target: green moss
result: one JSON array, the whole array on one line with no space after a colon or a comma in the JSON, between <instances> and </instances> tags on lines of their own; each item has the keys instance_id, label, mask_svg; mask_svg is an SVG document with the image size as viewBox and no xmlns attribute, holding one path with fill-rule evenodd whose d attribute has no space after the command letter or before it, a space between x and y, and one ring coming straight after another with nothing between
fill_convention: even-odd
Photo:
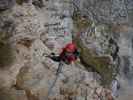
<instances>
[{"instance_id":1,"label":"green moss","mask_svg":"<svg viewBox=\"0 0 133 100\"><path fill-rule=\"evenodd\" d=\"M0 33L0 67L9 66L13 61L13 51L7 37L9 37L7 35L9 34L4 33Z\"/></svg>"},{"instance_id":2,"label":"green moss","mask_svg":"<svg viewBox=\"0 0 133 100\"><path fill-rule=\"evenodd\" d=\"M81 38L75 37L73 37L73 39L77 45L81 52L80 56L81 62L87 69L90 69L90 67L95 71L99 73L101 75L102 79L102 84L105 85L109 84L112 80L113 78L113 71L112 67L109 66L111 66L110 63L111 62L109 57L103 56L101 57L100 55L100 57L96 55L97 54L93 51L84 46L84 45L80 39Z\"/></svg>"},{"instance_id":3,"label":"green moss","mask_svg":"<svg viewBox=\"0 0 133 100\"><path fill-rule=\"evenodd\" d=\"M80 38L81 37L74 36L73 34L73 41L75 41L75 44L76 42L78 48L81 52L80 57L81 62L89 72L90 70L90 69L98 73L101 77L101 81L104 86L108 86L110 84L114 77L113 72L114 72L113 67L114 66L110 64L111 62L110 58L106 56L98 56L95 51L88 48L83 44ZM79 32L88 28L89 26L90 28L93 24L91 20L90 23L88 20L83 18L82 20L82 15L81 17L80 12L74 12L73 16L73 20L75 28L74 30L75 32ZM111 27L109 26L105 26L101 28L100 31L101 32L106 33L104 32L109 33L111 32ZM92 35L94 34L93 32ZM111 51L106 51L109 52Z\"/></svg>"},{"instance_id":4,"label":"green moss","mask_svg":"<svg viewBox=\"0 0 133 100\"><path fill-rule=\"evenodd\" d=\"M9 89L1 88L0 89L0 100L16 100L16 99L13 95Z\"/></svg>"},{"instance_id":5,"label":"green moss","mask_svg":"<svg viewBox=\"0 0 133 100\"><path fill-rule=\"evenodd\" d=\"M106 25L104 29L105 32L107 33L111 33L112 32L112 28L111 25Z\"/></svg>"},{"instance_id":6,"label":"green moss","mask_svg":"<svg viewBox=\"0 0 133 100\"><path fill-rule=\"evenodd\" d=\"M25 0L16 0L16 3L20 5L22 5L24 1Z\"/></svg>"},{"instance_id":7,"label":"green moss","mask_svg":"<svg viewBox=\"0 0 133 100\"><path fill-rule=\"evenodd\" d=\"M80 31L87 29L90 25L91 27L92 22L87 20L87 19L81 16L80 13L81 12L74 12L73 17L72 16L74 23L74 24L79 32Z\"/></svg>"}]
</instances>

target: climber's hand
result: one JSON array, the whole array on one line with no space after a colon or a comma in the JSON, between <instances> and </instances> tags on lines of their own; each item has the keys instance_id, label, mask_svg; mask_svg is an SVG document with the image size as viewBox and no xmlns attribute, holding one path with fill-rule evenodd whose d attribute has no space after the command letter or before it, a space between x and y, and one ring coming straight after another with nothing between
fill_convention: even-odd
<instances>
[{"instance_id":1,"label":"climber's hand","mask_svg":"<svg viewBox=\"0 0 133 100\"><path fill-rule=\"evenodd\" d=\"M74 61L73 62L72 60L71 65L74 65Z\"/></svg>"},{"instance_id":2,"label":"climber's hand","mask_svg":"<svg viewBox=\"0 0 133 100\"><path fill-rule=\"evenodd\" d=\"M80 60L81 59L77 58L77 62L80 62Z\"/></svg>"},{"instance_id":3,"label":"climber's hand","mask_svg":"<svg viewBox=\"0 0 133 100\"><path fill-rule=\"evenodd\" d=\"M56 54L52 52L50 55L54 55Z\"/></svg>"}]
</instances>

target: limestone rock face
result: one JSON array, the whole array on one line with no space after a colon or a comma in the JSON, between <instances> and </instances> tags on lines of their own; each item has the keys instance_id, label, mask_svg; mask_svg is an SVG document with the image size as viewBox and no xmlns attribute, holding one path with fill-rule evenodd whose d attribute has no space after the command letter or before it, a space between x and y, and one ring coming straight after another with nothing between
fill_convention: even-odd
<instances>
[{"instance_id":1,"label":"limestone rock face","mask_svg":"<svg viewBox=\"0 0 133 100\"><path fill-rule=\"evenodd\" d=\"M77 0L73 0L75 3L79 8L82 12L83 15L87 15L88 17L94 21L101 23L124 23L130 21L129 18L130 14L129 16L129 12L132 10L130 9L133 9L131 6L132 6L132 1L130 0L125 0L127 1L121 0L103 0L105 1L99 0L101 1L97 0L81 0L83 1Z\"/></svg>"},{"instance_id":2,"label":"limestone rock face","mask_svg":"<svg viewBox=\"0 0 133 100\"><path fill-rule=\"evenodd\" d=\"M72 0L51 0L0 0L0 100L68 100L112 100L112 91L110 87L103 87L101 84L101 80L112 81L112 76L116 76L119 70L118 66L122 66L127 71L131 73L127 75L129 79L132 74L131 68L132 54L132 18L133 20L132 14L133 4L132 0ZM72 42L73 35L78 35L82 42L82 46L87 48L80 48L84 51L81 56L85 63L80 62L78 61L74 64L68 65L64 64L62 69L62 73L56 75L59 63L53 61L46 56L52 52L59 54L66 43ZM128 68L124 66L130 65L131 66ZM11 61L10 63L7 61Z\"/></svg>"},{"instance_id":3,"label":"limestone rock face","mask_svg":"<svg viewBox=\"0 0 133 100\"><path fill-rule=\"evenodd\" d=\"M125 100L123 96L128 97L127 95L131 93L128 91L132 91L132 89L129 89L130 85L132 85L132 78L131 78L133 74L132 71L133 70L132 63L132 40L133 34L132 36L133 31L133 27L132 23L133 23L132 19L133 15L132 16L133 5L132 7L133 1L131 0L81 0L83 1L77 0L73 0L76 6L78 7L75 7L76 14L74 14L79 16L78 17L77 19L74 17L76 20L81 18L87 21L91 21L90 26L89 24L88 28L85 27L80 29L84 44L90 49L92 49L96 51L98 55L104 56L102 55L108 55L112 58L115 70L116 72L116 70L120 73L120 77L118 74L118 79L121 83L123 89L124 87L125 92L121 91L122 92L121 95L120 100ZM75 26L77 26L81 25L81 23L77 23L75 24L79 24ZM122 96L123 94L127 94L126 95ZM130 98L131 99L133 97L129 97L128 99Z\"/></svg>"},{"instance_id":4,"label":"limestone rock face","mask_svg":"<svg viewBox=\"0 0 133 100\"><path fill-rule=\"evenodd\" d=\"M1 0L0 3L0 11L2 11L10 8L15 4L15 0Z\"/></svg>"},{"instance_id":5,"label":"limestone rock face","mask_svg":"<svg viewBox=\"0 0 133 100\"><path fill-rule=\"evenodd\" d=\"M16 4L8 11L3 11L0 15L0 34L0 43L3 43L2 48L4 43L9 43L11 48L7 50L11 50L14 57L9 59L14 59L10 65L0 65L0 99L5 100L21 100L23 97L23 100L63 100L67 100L71 99L73 100L90 99L94 100L98 97L95 92L95 88L100 87L100 80L99 82L100 77L97 73L89 72L78 62L76 64L68 65L64 65L61 74L57 76L56 73L59 63L55 62L45 56L52 52L59 53L61 52L61 48L67 43L72 41L72 33L73 25L71 16L72 14L71 8L73 6L66 2L66 3L61 0L54 1L36 0L20 1L16 0ZM3 3L9 2L8 0L4 0ZM6 62L5 58L1 58Z\"/></svg>"}]
</instances>

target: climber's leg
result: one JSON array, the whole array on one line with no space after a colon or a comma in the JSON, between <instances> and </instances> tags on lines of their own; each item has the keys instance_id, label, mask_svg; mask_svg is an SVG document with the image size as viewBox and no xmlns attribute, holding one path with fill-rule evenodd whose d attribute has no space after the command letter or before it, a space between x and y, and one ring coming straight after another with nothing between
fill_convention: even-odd
<instances>
[{"instance_id":1,"label":"climber's leg","mask_svg":"<svg viewBox=\"0 0 133 100\"><path fill-rule=\"evenodd\" d=\"M60 75L58 74L61 73L63 65L63 61L60 61L57 71L56 75Z\"/></svg>"}]
</instances>

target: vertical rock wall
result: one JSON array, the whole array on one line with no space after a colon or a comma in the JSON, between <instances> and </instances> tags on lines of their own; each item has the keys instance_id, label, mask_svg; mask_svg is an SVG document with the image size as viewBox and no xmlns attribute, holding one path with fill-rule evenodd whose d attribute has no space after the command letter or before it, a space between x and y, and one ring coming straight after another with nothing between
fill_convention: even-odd
<instances>
[{"instance_id":1,"label":"vertical rock wall","mask_svg":"<svg viewBox=\"0 0 133 100\"><path fill-rule=\"evenodd\" d=\"M53 87L53 88L49 95L48 94L49 89L53 83L56 77L56 71L58 67L58 63L53 61L45 56L51 52L59 53L62 47L67 43L72 41L72 36L73 22L71 17L73 12L71 8L72 4L68 1L64 0L15 0L17 1L11 0L9 4L9 0L0 0L0 9L2 9L0 13L0 33L2 33L2 39L0 38L0 44L8 41L12 49L5 48L8 50L11 50L14 57L12 63L9 65L4 66L0 64L0 99L5 100L17 100L21 99L26 100L46 100L45 98L47 97L51 100L96 100L100 97L106 100L109 97L106 94L111 92L100 86L99 77L100 77L97 73L89 72L78 62L76 64L68 65L64 65L62 71ZM9 32L9 36L5 38L4 34L6 36ZM11 4L13 6L7 6Z\"/></svg>"},{"instance_id":2,"label":"vertical rock wall","mask_svg":"<svg viewBox=\"0 0 133 100\"><path fill-rule=\"evenodd\" d=\"M128 94L131 95L132 95L131 90L132 92L132 89L128 89L132 86L132 61L132 38L133 28L132 23L133 23L132 19L133 15L132 16L133 5L133 1L131 0L86 0L80 1L80 4L77 0L73 0L78 7L76 7L80 13L80 16L87 18L85 19L92 22L93 24L88 27L85 32L83 31L81 30L82 33L85 33L83 41L87 44L88 48L91 48L96 49L97 53L101 55L105 54L110 55L112 56L114 64L115 64L119 73L118 75L120 77L118 78L120 82L122 87L120 100L130 99L133 97L129 96L128 98ZM124 96L121 96L123 95L124 93ZM125 95L125 99L124 97Z\"/></svg>"}]
</instances>

